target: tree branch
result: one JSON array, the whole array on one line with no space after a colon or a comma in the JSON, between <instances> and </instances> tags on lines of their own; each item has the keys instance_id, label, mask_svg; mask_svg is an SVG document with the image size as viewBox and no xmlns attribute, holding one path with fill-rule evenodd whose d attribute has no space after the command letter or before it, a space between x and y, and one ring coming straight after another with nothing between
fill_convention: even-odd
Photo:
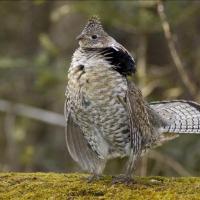
<instances>
[{"instance_id":1,"label":"tree branch","mask_svg":"<svg viewBox=\"0 0 200 200\"><path fill-rule=\"evenodd\" d=\"M158 0L157 6L157 10L161 21L165 37L167 41L170 52L171 55L174 63L181 78L183 83L187 89L191 96L192 95L194 98L196 95L196 88L195 84L191 81L186 72L184 68L183 64L177 51L174 43L172 34L170 28L169 21L168 23L167 17L165 13L164 6L162 2L163 1Z\"/></svg>"},{"instance_id":2,"label":"tree branch","mask_svg":"<svg viewBox=\"0 0 200 200\"><path fill-rule=\"evenodd\" d=\"M45 122L50 124L57 125L63 127L65 126L65 120L63 115L50 111L35 107L17 103L12 103L8 101L0 99L0 111L4 112L8 112L7 113L11 111L14 114L30 118Z\"/></svg>"}]
</instances>

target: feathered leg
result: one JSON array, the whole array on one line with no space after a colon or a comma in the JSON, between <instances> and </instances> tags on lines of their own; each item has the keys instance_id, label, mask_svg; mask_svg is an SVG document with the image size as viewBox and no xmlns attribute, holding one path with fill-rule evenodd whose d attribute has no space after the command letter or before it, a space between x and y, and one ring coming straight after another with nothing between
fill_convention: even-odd
<instances>
[{"instance_id":1,"label":"feathered leg","mask_svg":"<svg viewBox=\"0 0 200 200\"><path fill-rule=\"evenodd\" d=\"M88 177L87 178L88 183L92 183L92 182L100 180L102 176L104 168L105 168L106 162L107 161L103 160L99 163L98 167L93 168L92 171L88 171L92 174Z\"/></svg>"},{"instance_id":2,"label":"feathered leg","mask_svg":"<svg viewBox=\"0 0 200 200\"><path fill-rule=\"evenodd\" d=\"M131 155L130 155L126 164L126 166L125 173L118 176L114 177L112 182L113 184L118 183L124 183L128 185L132 183L134 183L133 174L134 171L136 167L136 163L139 157L139 154L134 155L133 151L131 151Z\"/></svg>"}]
</instances>

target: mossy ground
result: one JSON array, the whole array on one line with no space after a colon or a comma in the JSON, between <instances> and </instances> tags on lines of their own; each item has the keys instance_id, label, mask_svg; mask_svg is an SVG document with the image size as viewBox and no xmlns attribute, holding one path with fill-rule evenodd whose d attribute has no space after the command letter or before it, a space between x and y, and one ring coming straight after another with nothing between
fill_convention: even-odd
<instances>
[{"instance_id":1,"label":"mossy ground","mask_svg":"<svg viewBox=\"0 0 200 200\"><path fill-rule=\"evenodd\" d=\"M136 183L128 186L121 184L117 184L113 185L111 182L111 177L107 176L104 177L100 180L89 184L85 179L88 175L80 174L69 174L47 173L2 173L0 176L0 200L6 200L13 199L17 200L34 199L45 199L54 200L65 199L63 200L72 199L121 199L119 200L125 199L160 200L167 200L171 199L178 200L200 199L200 178L174 178L160 177L136 178Z\"/></svg>"}]
</instances>

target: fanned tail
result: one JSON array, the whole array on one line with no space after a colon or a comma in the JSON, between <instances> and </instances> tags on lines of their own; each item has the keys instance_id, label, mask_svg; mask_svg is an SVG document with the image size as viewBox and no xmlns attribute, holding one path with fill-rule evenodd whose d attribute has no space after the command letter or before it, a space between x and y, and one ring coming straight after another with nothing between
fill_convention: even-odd
<instances>
[{"instance_id":1,"label":"fanned tail","mask_svg":"<svg viewBox=\"0 0 200 200\"><path fill-rule=\"evenodd\" d=\"M168 122L163 128L162 132L171 133L175 133L180 134L184 133L193 134L200 134L200 104L195 103L195 102L183 100L174 100L172 101L150 102L150 107L159 114L162 118Z\"/></svg>"}]
</instances>

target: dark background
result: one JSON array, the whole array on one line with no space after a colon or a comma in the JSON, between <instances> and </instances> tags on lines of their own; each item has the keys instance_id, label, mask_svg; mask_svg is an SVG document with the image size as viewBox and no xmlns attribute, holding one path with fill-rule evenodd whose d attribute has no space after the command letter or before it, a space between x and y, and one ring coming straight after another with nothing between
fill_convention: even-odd
<instances>
[{"instance_id":1,"label":"dark background","mask_svg":"<svg viewBox=\"0 0 200 200\"><path fill-rule=\"evenodd\" d=\"M45 171L68 172L81 170L70 158L65 145L63 119L64 94L67 81L67 72L73 52L78 46L75 38L81 31L90 16L97 14L101 19L106 31L129 50L136 59L137 63L137 72L135 80L148 101L171 99L188 99L200 102L200 92L199 88L200 80L200 1L169 0L164 2L164 12L158 14L157 1L94 1L71 1L37 0L7 1L0 1L0 171ZM138 165L137 175L156 175L179 176L191 175L196 176L200 175L200 136L194 135L184 135L147 154ZM116 173L123 164L125 160L115 160L108 165L106 172L112 172ZM169 41L165 36L163 27L166 23L170 25ZM168 46L172 43L171 52ZM51 111L51 113L44 112Z\"/></svg>"}]
</instances>

